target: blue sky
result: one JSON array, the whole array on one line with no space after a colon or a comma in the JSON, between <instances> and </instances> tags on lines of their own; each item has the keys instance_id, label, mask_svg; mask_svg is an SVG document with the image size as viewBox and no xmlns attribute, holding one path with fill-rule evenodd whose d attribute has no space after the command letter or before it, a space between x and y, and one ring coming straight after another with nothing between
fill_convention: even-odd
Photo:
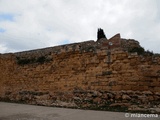
<instances>
[{"instance_id":1,"label":"blue sky","mask_svg":"<svg viewBox=\"0 0 160 120\"><path fill-rule=\"evenodd\" d=\"M0 14L0 21L13 21L13 14L1 13Z\"/></svg>"},{"instance_id":2,"label":"blue sky","mask_svg":"<svg viewBox=\"0 0 160 120\"><path fill-rule=\"evenodd\" d=\"M70 1L62 0L23 0L23 2L20 0L15 0L12 2L9 0L0 0L0 53L14 52L27 50L47 47L64 44L70 43L79 42L90 40L96 40L97 34L97 30L100 26L105 32L107 38L110 38L116 34L120 32L122 38L133 39L138 40L142 46L147 50L160 53L159 44L160 46L160 37L159 33L160 29L160 0L68 0Z\"/></svg>"},{"instance_id":3,"label":"blue sky","mask_svg":"<svg viewBox=\"0 0 160 120\"><path fill-rule=\"evenodd\" d=\"M4 33L6 30L2 28L0 28L0 33Z\"/></svg>"},{"instance_id":4,"label":"blue sky","mask_svg":"<svg viewBox=\"0 0 160 120\"><path fill-rule=\"evenodd\" d=\"M14 17L13 14L4 13L0 13L0 22L7 21L13 21L14 20L13 17ZM0 33L4 33L6 30L7 29L1 28L0 29Z\"/></svg>"}]
</instances>

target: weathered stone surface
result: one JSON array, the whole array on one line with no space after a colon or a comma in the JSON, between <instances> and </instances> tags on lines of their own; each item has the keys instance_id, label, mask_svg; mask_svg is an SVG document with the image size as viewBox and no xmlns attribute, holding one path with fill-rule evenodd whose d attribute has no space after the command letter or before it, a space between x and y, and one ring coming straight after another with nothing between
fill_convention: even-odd
<instances>
[{"instance_id":1,"label":"weathered stone surface","mask_svg":"<svg viewBox=\"0 0 160 120\"><path fill-rule=\"evenodd\" d=\"M131 106L130 106L128 110L133 111L140 112L140 111L144 112L145 111L149 111L147 110L149 109L140 107L137 105L133 105Z\"/></svg>"},{"instance_id":2,"label":"weathered stone surface","mask_svg":"<svg viewBox=\"0 0 160 120\"><path fill-rule=\"evenodd\" d=\"M93 99L93 103L95 103L100 104L101 102L101 98L99 97L95 97L97 98Z\"/></svg>"},{"instance_id":3,"label":"weathered stone surface","mask_svg":"<svg viewBox=\"0 0 160 120\"><path fill-rule=\"evenodd\" d=\"M107 106L113 107L117 104L125 103L130 105L141 104L144 106L148 105L146 109L152 106L159 104L160 98L160 56L147 56L139 55L136 53L132 54L127 51L130 47L140 47L138 42L134 40L121 39L119 34L109 39L102 39L99 41L90 41L79 43L71 44L36 50L9 54L0 54L0 100L7 101L24 102L24 103L45 105L50 106L56 106L75 107L79 108L83 107L108 110ZM113 46L109 46L109 42L112 42Z\"/></svg>"},{"instance_id":4,"label":"weathered stone surface","mask_svg":"<svg viewBox=\"0 0 160 120\"><path fill-rule=\"evenodd\" d=\"M132 105L129 103L114 103L109 106L111 107L115 107L119 106L124 107L128 107Z\"/></svg>"},{"instance_id":5,"label":"weathered stone surface","mask_svg":"<svg viewBox=\"0 0 160 120\"><path fill-rule=\"evenodd\" d=\"M116 94L115 99L117 100L122 99L122 96L120 94Z\"/></svg>"},{"instance_id":6,"label":"weathered stone surface","mask_svg":"<svg viewBox=\"0 0 160 120\"><path fill-rule=\"evenodd\" d=\"M125 100L130 100L132 98L130 97L129 96L124 94L123 96L122 94L122 99Z\"/></svg>"},{"instance_id":7,"label":"weathered stone surface","mask_svg":"<svg viewBox=\"0 0 160 120\"><path fill-rule=\"evenodd\" d=\"M74 97L73 99L76 101L81 101L81 98L79 97Z\"/></svg>"}]
</instances>

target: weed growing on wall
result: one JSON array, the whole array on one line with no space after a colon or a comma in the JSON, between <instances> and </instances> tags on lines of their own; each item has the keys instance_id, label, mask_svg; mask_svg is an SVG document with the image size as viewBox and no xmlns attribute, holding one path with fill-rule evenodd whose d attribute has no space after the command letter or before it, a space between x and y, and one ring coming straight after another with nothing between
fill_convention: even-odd
<instances>
[{"instance_id":1,"label":"weed growing on wall","mask_svg":"<svg viewBox=\"0 0 160 120\"><path fill-rule=\"evenodd\" d=\"M49 62L53 59L47 59L47 57L45 56L41 56L37 58L24 58L16 57L17 61L17 64L21 65L34 64L35 63L42 64L46 62Z\"/></svg>"}]
</instances>

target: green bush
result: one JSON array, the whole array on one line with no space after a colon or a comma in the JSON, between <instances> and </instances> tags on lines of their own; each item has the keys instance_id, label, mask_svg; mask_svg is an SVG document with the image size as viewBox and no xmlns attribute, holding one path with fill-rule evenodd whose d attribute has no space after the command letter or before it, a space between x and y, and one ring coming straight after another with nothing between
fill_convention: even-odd
<instances>
[{"instance_id":1,"label":"green bush","mask_svg":"<svg viewBox=\"0 0 160 120\"><path fill-rule=\"evenodd\" d=\"M46 61L46 57L42 56L40 57L35 61L42 64Z\"/></svg>"},{"instance_id":2,"label":"green bush","mask_svg":"<svg viewBox=\"0 0 160 120\"><path fill-rule=\"evenodd\" d=\"M150 56L154 55L153 51L151 51L147 50L146 52L145 50L145 55L149 55Z\"/></svg>"},{"instance_id":3,"label":"green bush","mask_svg":"<svg viewBox=\"0 0 160 120\"><path fill-rule=\"evenodd\" d=\"M51 61L53 59L48 59L44 56L40 56L42 57L34 58L24 58L16 57L17 60L17 64L22 65L31 64L36 63L43 64L43 63Z\"/></svg>"},{"instance_id":4,"label":"green bush","mask_svg":"<svg viewBox=\"0 0 160 120\"><path fill-rule=\"evenodd\" d=\"M17 62L19 65L23 65L32 63L36 60L34 58L30 59L25 58L21 58L17 57Z\"/></svg>"},{"instance_id":5,"label":"green bush","mask_svg":"<svg viewBox=\"0 0 160 120\"><path fill-rule=\"evenodd\" d=\"M141 55L145 53L145 52L144 48L140 47L135 47L129 50L129 52L134 53L132 52L137 52L139 56L140 55Z\"/></svg>"}]
</instances>

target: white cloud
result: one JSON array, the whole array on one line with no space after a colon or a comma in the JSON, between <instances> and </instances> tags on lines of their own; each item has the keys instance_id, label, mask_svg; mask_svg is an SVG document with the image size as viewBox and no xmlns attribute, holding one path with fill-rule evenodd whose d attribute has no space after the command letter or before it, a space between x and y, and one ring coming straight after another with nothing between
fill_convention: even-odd
<instances>
[{"instance_id":1,"label":"white cloud","mask_svg":"<svg viewBox=\"0 0 160 120\"><path fill-rule=\"evenodd\" d=\"M7 50L6 46L4 44L0 44L0 49L1 53L3 53L8 52L5 50Z\"/></svg>"},{"instance_id":2,"label":"white cloud","mask_svg":"<svg viewBox=\"0 0 160 120\"><path fill-rule=\"evenodd\" d=\"M25 50L33 49L51 46L58 45L68 42L73 43L92 39L96 40L96 36L97 28L101 27L105 31L108 38L112 37L115 33L121 33L122 38L132 38L140 41L141 45L148 49L152 50L156 52L160 52L158 48L158 44L160 44L159 39L158 31L160 31L160 18L159 14L160 12L160 8L157 4L158 0L133 0L94 0L36 0L23 0L23 2L19 0L15 0L11 4L11 0L0 0L0 13L13 15L13 21L0 21L0 28L7 30L0 34L0 45L3 46L5 45L5 51L4 47L0 47L0 52L11 52Z\"/></svg>"}]
</instances>

